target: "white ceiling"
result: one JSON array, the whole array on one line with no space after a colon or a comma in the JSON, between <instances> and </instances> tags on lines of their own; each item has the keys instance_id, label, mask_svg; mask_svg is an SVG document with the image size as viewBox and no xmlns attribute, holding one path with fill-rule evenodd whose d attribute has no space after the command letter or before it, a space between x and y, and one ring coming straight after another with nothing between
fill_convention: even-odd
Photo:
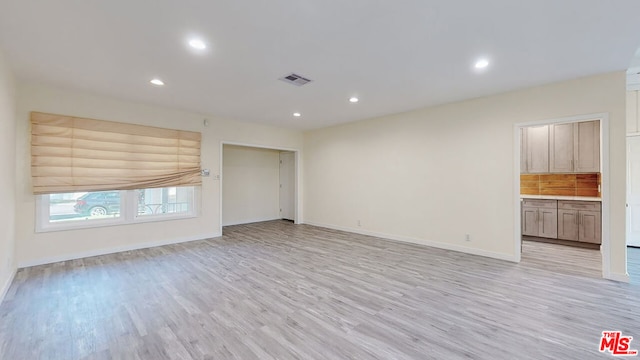
<instances>
[{"instance_id":1,"label":"white ceiling","mask_svg":"<svg viewBox=\"0 0 640 360\"><path fill-rule=\"evenodd\" d=\"M243 0L150 0L0 0L0 43L19 78L121 98L253 122L304 129L315 128L593 74L627 69L640 42L640 0L482 0ZM300 88L276 80L292 71L314 81ZM189 38L195 34L210 44L206 52L197 54L186 45ZM490 58L491 66L482 73L475 72L472 65L480 55ZM150 86L149 79L159 77L167 84L163 87ZM354 94L362 99L355 105L347 100ZM292 112L302 112L301 118L293 118Z\"/></svg>"}]
</instances>

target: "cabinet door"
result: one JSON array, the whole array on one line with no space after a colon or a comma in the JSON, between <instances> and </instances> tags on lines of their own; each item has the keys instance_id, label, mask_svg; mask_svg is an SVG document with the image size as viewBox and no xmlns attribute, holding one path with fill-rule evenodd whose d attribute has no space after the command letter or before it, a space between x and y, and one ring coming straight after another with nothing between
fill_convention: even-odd
<instances>
[{"instance_id":1,"label":"cabinet door","mask_svg":"<svg viewBox=\"0 0 640 360\"><path fill-rule=\"evenodd\" d=\"M526 162L527 164L527 171L530 173L545 173L549 172L549 128L548 124L543 126L536 126L528 127L526 132L527 152Z\"/></svg>"},{"instance_id":2,"label":"cabinet door","mask_svg":"<svg viewBox=\"0 0 640 360\"><path fill-rule=\"evenodd\" d=\"M534 236L538 236L539 229L538 222L538 208L522 207L522 235Z\"/></svg>"},{"instance_id":3,"label":"cabinet door","mask_svg":"<svg viewBox=\"0 0 640 360\"><path fill-rule=\"evenodd\" d=\"M573 122L568 124L556 124L550 125L549 132L549 171L552 173L568 173L573 172L574 154L574 142L573 138L574 134L574 126Z\"/></svg>"},{"instance_id":4,"label":"cabinet door","mask_svg":"<svg viewBox=\"0 0 640 360\"><path fill-rule=\"evenodd\" d=\"M558 239L570 240L577 241L579 237L578 210L570 210L558 209Z\"/></svg>"},{"instance_id":5,"label":"cabinet door","mask_svg":"<svg viewBox=\"0 0 640 360\"><path fill-rule=\"evenodd\" d=\"M594 243L601 244L601 213L594 211L579 211L579 220L580 224L579 231L579 241L584 242Z\"/></svg>"},{"instance_id":6,"label":"cabinet door","mask_svg":"<svg viewBox=\"0 0 640 360\"><path fill-rule=\"evenodd\" d=\"M539 237L552 238L557 239L558 224L558 220L557 209L547 209L541 208L537 210L539 215L538 224L539 228L538 235Z\"/></svg>"},{"instance_id":7,"label":"cabinet door","mask_svg":"<svg viewBox=\"0 0 640 360\"><path fill-rule=\"evenodd\" d=\"M574 172L600 172L600 123L597 119L596 121L580 122L574 124Z\"/></svg>"}]
</instances>

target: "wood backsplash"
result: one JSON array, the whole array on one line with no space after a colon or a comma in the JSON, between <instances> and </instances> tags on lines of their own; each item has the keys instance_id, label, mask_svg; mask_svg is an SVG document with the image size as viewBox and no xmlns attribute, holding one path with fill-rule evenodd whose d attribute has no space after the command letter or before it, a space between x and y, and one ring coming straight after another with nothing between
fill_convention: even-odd
<instances>
[{"instance_id":1,"label":"wood backsplash","mask_svg":"<svg viewBox=\"0 0 640 360\"><path fill-rule=\"evenodd\" d=\"M600 197L600 192L597 190L600 183L600 173L584 173L582 174L520 174L520 193L528 195L554 195L577 196Z\"/></svg>"}]
</instances>

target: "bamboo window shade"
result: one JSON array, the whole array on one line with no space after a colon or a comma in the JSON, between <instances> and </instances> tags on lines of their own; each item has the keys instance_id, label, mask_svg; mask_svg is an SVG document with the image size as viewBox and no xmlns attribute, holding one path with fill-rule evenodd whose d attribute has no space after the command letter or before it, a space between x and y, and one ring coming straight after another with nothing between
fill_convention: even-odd
<instances>
[{"instance_id":1,"label":"bamboo window shade","mask_svg":"<svg viewBox=\"0 0 640 360\"><path fill-rule=\"evenodd\" d=\"M66 116L31 112L31 168L34 194L45 194L71 192L113 190L123 190L179 186L201 185L200 161L201 133Z\"/></svg>"}]
</instances>

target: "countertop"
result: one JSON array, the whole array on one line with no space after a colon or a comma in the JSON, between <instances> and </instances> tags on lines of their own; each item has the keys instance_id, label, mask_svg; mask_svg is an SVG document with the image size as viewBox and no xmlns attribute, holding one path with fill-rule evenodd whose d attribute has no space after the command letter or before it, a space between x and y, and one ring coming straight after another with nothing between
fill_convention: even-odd
<instances>
[{"instance_id":1,"label":"countertop","mask_svg":"<svg viewBox=\"0 0 640 360\"><path fill-rule=\"evenodd\" d=\"M522 199L537 199L560 200L564 200L587 201L595 201L600 202L603 200L599 197L593 197L571 196L566 196L544 195L527 195L521 194L520 197Z\"/></svg>"}]
</instances>

